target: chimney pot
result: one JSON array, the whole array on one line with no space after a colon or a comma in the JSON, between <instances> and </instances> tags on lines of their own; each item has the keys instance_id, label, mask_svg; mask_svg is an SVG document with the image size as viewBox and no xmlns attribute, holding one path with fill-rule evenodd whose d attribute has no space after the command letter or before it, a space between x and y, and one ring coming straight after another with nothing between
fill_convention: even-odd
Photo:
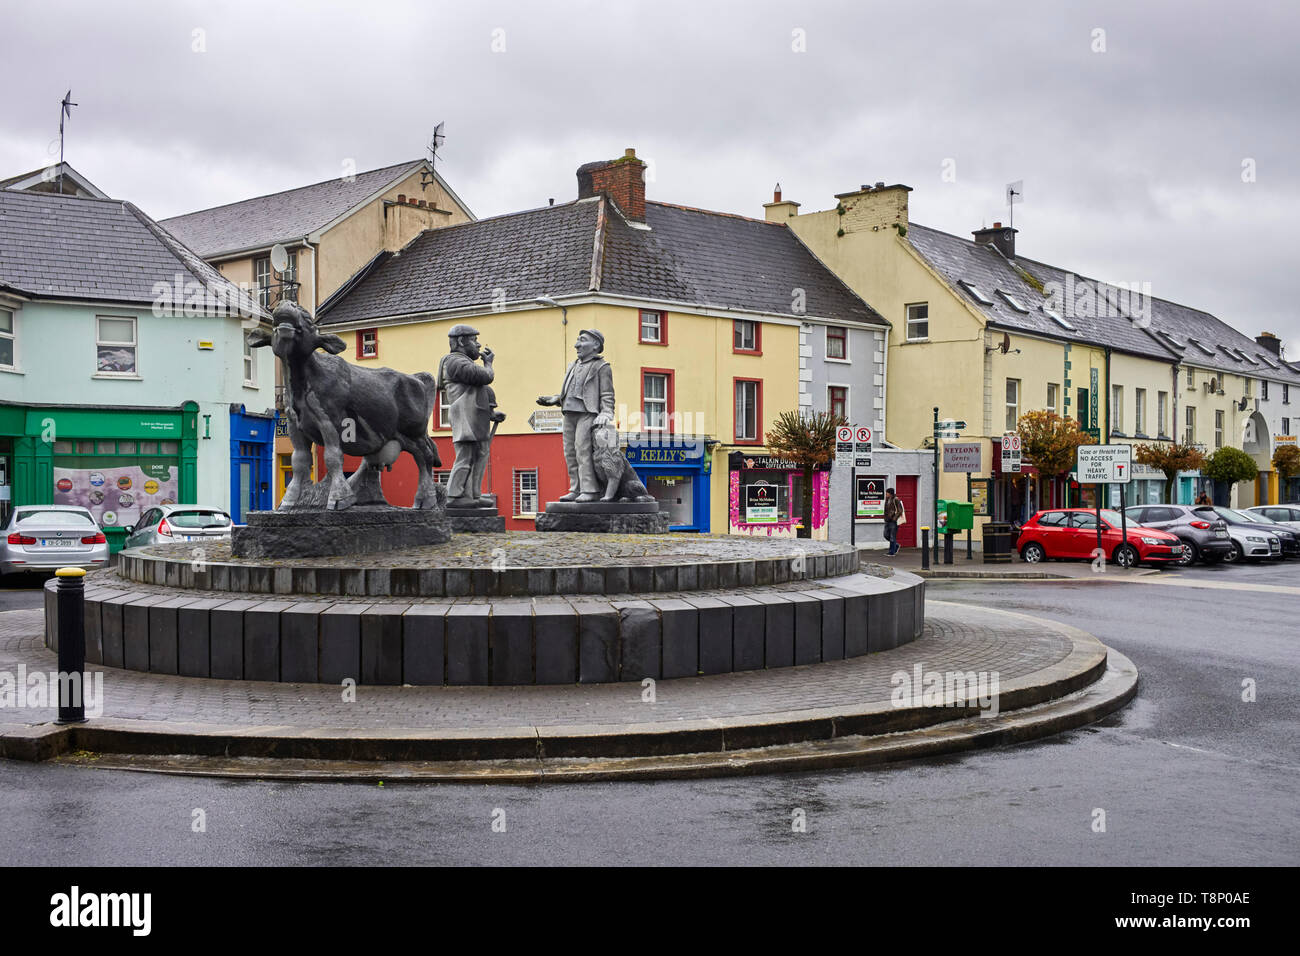
<instances>
[{"instance_id":1,"label":"chimney pot","mask_svg":"<svg viewBox=\"0 0 1300 956\"><path fill-rule=\"evenodd\" d=\"M885 185L884 181L879 181L874 184L877 189L882 189Z\"/></svg>"},{"instance_id":2,"label":"chimney pot","mask_svg":"<svg viewBox=\"0 0 1300 956\"><path fill-rule=\"evenodd\" d=\"M418 206L422 208L426 207L426 200L422 199L418 201Z\"/></svg>"},{"instance_id":3,"label":"chimney pot","mask_svg":"<svg viewBox=\"0 0 1300 956\"><path fill-rule=\"evenodd\" d=\"M998 229L1002 228L1002 223L999 221L995 221L993 228Z\"/></svg>"},{"instance_id":4,"label":"chimney pot","mask_svg":"<svg viewBox=\"0 0 1300 956\"><path fill-rule=\"evenodd\" d=\"M397 198L397 202L402 204L406 203L407 198L405 194L400 194Z\"/></svg>"},{"instance_id":5,"label":"chimney pot","mask_svg":"<svg viewBox=\"0 0 1300 956\"><path fill-rule=\"evenodd\" d=\"M782 192L780 183L779 182L775 185L773 197L773 202L778 203L782 201Z\"/></svg>"}]
</instances>

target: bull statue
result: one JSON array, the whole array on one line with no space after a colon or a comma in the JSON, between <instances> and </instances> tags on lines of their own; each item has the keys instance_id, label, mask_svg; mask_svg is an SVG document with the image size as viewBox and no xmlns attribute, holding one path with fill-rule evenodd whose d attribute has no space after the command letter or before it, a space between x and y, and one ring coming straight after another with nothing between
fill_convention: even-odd
<instances>
[{"instance_id":1,"label":"bull statue","mask_svg":"<svg viewBox=\"0 0 1300 956\"><path fill-rule=\"evenodd\" d=\"M360 368L337 357L346 347L340 336L320 332L308 312L295 302L281 302L273 312L273 330L254 329L248 336L251 347L269 346L281 362L287 397L288 433L292 443L292 478L278 510L309 507L340 510L359 504L387 504L380 487L379 468L389 469L403 450L410 453L418 466L419 480L413 508L438 508L445 496L433 473L442 463L427 428L436 403L436 378L427 372L404 374L388 368ZM322 446L328 474L315 485L310 480L312 445ZM363 464L350 478L343 478L343 454L361 457Z\"/></svg>"}]
</instances>

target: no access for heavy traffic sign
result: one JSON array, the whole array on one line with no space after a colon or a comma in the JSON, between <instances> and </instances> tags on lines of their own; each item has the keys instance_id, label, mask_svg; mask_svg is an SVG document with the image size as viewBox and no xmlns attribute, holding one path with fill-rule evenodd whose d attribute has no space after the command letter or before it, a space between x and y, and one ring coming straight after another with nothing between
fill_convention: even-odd
<instances>
[{"instance_id":1,"label":"no access for heavy traffic sign","mask_svg":"<svg viewBox=\"0 0 1300 956\"><path fill-rule=\"evenodd\" d=\"M1080 484L1103 484L1112 483L1129 484L1132 461L1132 445L1084 445L1077 448L1077 464L1078 480Z\"/></svg>"}]
</instances>

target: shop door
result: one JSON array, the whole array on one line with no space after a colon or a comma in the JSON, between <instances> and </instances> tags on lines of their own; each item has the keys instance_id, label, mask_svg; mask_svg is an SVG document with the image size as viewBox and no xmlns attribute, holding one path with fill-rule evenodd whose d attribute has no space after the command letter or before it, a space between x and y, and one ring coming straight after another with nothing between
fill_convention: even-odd
<instances>
[{"instance_id":1,"label":"shop door","mask_svg":"<svg viewBox=\"0 0 1300 956\"><path fill-rule=\"evenodd\" d=\"M915 547L917 540L917 525L919 521L917 507L917 498L918 476L896 476L896 494L904 506L907 522L898 528L898 542L901 547Z\"/></svg>"}]
</instances>

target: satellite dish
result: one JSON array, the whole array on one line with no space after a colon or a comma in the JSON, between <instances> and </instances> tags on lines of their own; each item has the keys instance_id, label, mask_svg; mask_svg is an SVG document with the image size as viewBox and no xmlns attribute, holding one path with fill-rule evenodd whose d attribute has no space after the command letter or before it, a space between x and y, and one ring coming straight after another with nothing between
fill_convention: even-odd
<instances>
[{"instance_id":1,"label":"satellite dish","mask_svg":"<svg viewBox=\"0 0 1300 956\"><path fill-rule=\"evenodd\" d=\"M278 243L273 246L270 256L271 264L274 270L282 273L287 270L289 263L288 251L284 245Z\"/></svg>"}]
</instances>

